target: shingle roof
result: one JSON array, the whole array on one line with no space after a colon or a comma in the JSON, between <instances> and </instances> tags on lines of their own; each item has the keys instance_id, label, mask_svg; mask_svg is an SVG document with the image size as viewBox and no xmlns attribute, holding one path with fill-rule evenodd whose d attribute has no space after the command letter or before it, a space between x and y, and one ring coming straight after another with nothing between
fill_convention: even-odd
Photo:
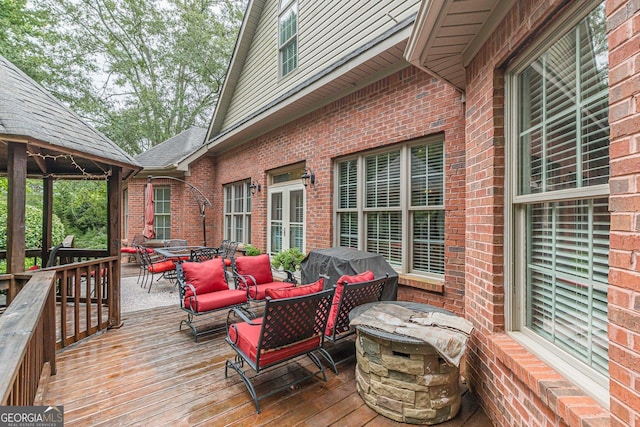
<instances>
[{"instance_id":1,"label":"shingle roof","mask_svg":"<svg viewBox=\"0 0 640 427\"><path fill-rule=\"evenodd\" d=\"M205 140L207 129L198 127L192 127L146 151L134 158L145 168L165 168L175 164L194 151L202 146Z\"/></svg>"},{"instance_id":2,"label":"shingle roof","mask_svg":"<svg viewBox=\"0 0 640 427\"><path fill-rule=\"evenodd\" d=\"M139 170L140 165L130 155L101 133L96 130L83 119L73 112L5 58L0 55L0 136L4 135L9 139L22 139L37 140L42 148L50 148L56 151L84 153L97 160L103 160L108 164L115 164Z\"/></svg>"}]
</instances>

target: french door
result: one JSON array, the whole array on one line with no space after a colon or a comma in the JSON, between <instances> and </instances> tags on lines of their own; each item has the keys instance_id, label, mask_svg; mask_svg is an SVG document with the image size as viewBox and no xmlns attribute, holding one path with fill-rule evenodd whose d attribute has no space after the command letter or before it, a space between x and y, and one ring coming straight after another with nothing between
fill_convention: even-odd
<instances>
[{"instance_id":1,"label":"french door","mask_svg":"<svg viewBox=\"0 0 640 427\"><path fill-rule=\"evenodd\" d=\"M304 253L305 245L305 196L303 184L296 183L279 186L270 186L268 199L269 203L268 210L269 214L268 223L268 253L275 254L281 251L295 247Z\"/></svg>"}]
</instances>

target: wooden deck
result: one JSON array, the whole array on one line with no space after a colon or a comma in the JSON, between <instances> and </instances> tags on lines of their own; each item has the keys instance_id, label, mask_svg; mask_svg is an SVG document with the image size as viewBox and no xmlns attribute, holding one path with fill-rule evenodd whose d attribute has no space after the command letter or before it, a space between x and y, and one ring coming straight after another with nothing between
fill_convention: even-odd
<instances>
[{"instance_id":1,"label":"wooden deck","mask_svg":"<svg viewBox=\"0 0 640 427\"><path fill-rule=\"evenodd\" d=\"M163 425L182 426L207 425L245 425L378 426L399 424L381 416L366 406L356 391L354 376L355 359L351 357L339 364L340 374L336 376L327 368L327 383L317 379L308 380L293 389L281 392L261 401L261 413L257 415L251 397L237 374L230 372L229 378L224 379L224 361L234 355L223 339L223 332L201 338L197 344L187 330L178 331L178 324L185 314L177 307L163 307L123 315L124 325L64 349L57 354L57 375L52 377L43 405L64 405L65 426ZM259 395L284 378L291 379L312 362L302 357L285 366L262 372L255 382ZM470 392L464 393L461 411L455 419L439 426L492 426ZM353 341L348 341L330 349L337 358L354 352ZM222 325L226 318L219 316L212 320Z\"/></svg>"}]
</instances>

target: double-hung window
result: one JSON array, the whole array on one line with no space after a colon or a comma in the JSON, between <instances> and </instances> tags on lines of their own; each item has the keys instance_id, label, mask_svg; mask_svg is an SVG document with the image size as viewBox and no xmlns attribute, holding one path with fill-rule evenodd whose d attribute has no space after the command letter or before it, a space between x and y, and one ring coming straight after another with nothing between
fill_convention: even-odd
<instances>
[{"instance_id":1,"label":"double-hung window","mask_svg":"<svg viewBox=\"0 0 640 427\"><path fill-rule=\"evenodd\" d=\"M250 181L243 181L224 186L224 238L238 242L251 243L251 195L249 187Z\"/></svg>"},{"instance_id":2,"label":"double-hung window","mask_svg":"<svg viewBox=\"0 0 640 427\"><path fill-rule=\"evenodd\" d=\"M170 196L170 187L154 187L154 226L157 239L163 240L170 239L171 223Z\"/></svg>"},{"instance_id":3,"label":"double-hung window","mask_svg":"<svg viewBox=\"0 0 640 427\"><path fill-rule=\"evenodd\" d=\"M282 78L297 68L298 38L298 4L297 0L280 0L280 11L278 29L279 35L278 39L279 53L280 74Z\"/></svg>"},{"instance_id":4,"label":"double-hung window","mask_svg":"<svg viewBox=\"0 0 640 427\"><path fill-rule=\"evenodd\" d=\"M352 247L382 254L391 265L401 272L442 277L444 273L444 160L443 143L441 139L432 139L403 145L389 150L363 154L357 157L338 161L336 165L336 189L337 201L336 205L337 241L338 246Z\"/></svg>"},{"instance_id":5,"label":"double-hung window","mask_svg":"<svg viewBox=\"0 0 640 427\"><path fill-rule=\"evenodd\" d=\"M610 222L608 209L609 153L608 97L608 55L604 4L589 10L577 10L552 34L507 73L507 124L511 126L507 153L511 169L507 176L511 183L510 195L507 199L507 239L511 239L507 269L511 263L515 268L507 275L513 279L511 301L511 330L524 332L523 339L531 339L533 351L540 351L547 362L566 373L570 366L561 366L565 362L585 374L588 381L605 385L608 368L607 303L609 234Z\"/></svg>"}]
</instances>

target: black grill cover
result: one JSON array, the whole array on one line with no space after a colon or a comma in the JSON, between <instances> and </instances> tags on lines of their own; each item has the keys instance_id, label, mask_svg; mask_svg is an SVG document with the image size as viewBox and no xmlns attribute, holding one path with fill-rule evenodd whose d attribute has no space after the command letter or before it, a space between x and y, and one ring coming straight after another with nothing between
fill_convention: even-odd
<instances>
[{"instance_id":1,"label":"black grill cover","mask_svg":"<svg viewBox=\"0 0 640 427\"><path fill-rule=\"evenodd\" d=\"M324 289L331 288L342 275L354 275L371 269L377 279L389 273L389 279L383 288L382 300L397 301L398 273L392 268L382 255L344 247L331 248L311 251L304 259L301 264L301 283L312 283L317 280L319 273L328 276L329 280L325 281Z\"/></svg>"}]
</instances>

